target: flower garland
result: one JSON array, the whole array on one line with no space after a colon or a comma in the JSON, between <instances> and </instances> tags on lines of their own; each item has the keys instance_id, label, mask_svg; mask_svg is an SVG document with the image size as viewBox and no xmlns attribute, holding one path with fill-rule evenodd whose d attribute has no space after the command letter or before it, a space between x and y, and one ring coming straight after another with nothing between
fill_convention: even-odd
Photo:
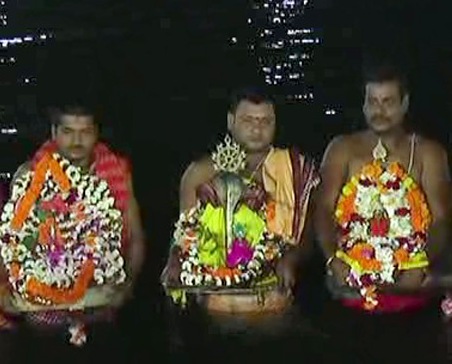
<instances>
[{"instance_id":1,"label":"flower garland","mask_svg":"<svg viewBox=\"0 0 452 364\"><path fill-rule=\"evenodd\" d=\"M1 256L9 275L9 283L22 299L32 304L57 309L59 305L68 306L74 305L85 297L87 290L94 286L122 284L125 280L124 261L120 253L122 224L121 212L114 207L114 200L105 181L91 174L83 174L81 170L57 153L45 155L37 164L34 170L26 173L17 179L12 186L12 194L1 215L0 230L0 242Z\"/></svg>"},{"instance_id":2,"label":"flower garland","mask_svg":"<svg viewBox=\"0 0 452 364\"><path fill-rule=\"evenodd\" d=\"M281 238L269 232L264 228L258 239L257 245L247 240L247 229L238 222L234 227L234 240L232 246L227 250L225 259L220 262L209 262L203 259L200 249L200 242L205 234L205 227L201 222L201 217L205 211L205 206L200 205L180 215L174 234L174 241L181 249L182 253L180 259L182 263L181 268L180 280L183 286L193 286L209 288L214 287L245 287L251 285L261 278L265 278L272 270L274 262L282 255L287 246L286 242ZM265 206L259 212L259 217L265 221Z\"/></svg>"},{"instance_id":3,"label":"flower garland","mask_svg":"<svg viewBox=\"0 0 452 364\"><path fill-rule=\"evenodd\" d=\"M340 245L336 256L351 266L348 282L352 287L358 287L365 299L364 308L371 310L375 308L378 304L376 289L377 285L385 283L394 283L396 271L424 267L428 265L425 250L427 231L431 221L431 217L424 194L420 188L398 163L391 163L385 168L382 162L376 160L367 165L344 186L336 206L335 217L340 229Z\"/></svg>"}]
</instances>

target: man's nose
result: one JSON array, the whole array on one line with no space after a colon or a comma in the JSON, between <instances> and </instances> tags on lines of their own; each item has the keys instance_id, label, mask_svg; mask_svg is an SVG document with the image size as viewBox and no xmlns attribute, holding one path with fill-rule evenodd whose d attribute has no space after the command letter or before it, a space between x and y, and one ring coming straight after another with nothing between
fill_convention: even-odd
<instances>
[{"instance_id":1,"label":"man's nose","mask_svg":"<svg viewBox=\"0 0 452 364\"><path fill-rule=\"evenodd\" d=\"M77 133L74 133L73 138L73 143L77 145L81 144L82 138L81 139L81 134Z\"/></svg>"}]
</instances>

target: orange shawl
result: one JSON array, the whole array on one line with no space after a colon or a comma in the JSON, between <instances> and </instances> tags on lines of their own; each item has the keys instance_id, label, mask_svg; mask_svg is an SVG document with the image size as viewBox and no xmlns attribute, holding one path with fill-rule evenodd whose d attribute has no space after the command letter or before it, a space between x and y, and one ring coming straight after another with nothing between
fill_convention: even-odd
<instances>
[{"instance_id":1,"label":"orange shawl","mask_svg":"<svg viewBox=\"0 0 452 364\"><path fill-rule=\"evenodd\" d=\"M264 163L262 173L265 190L269 196L272 212L268 218L268 227L273 232L291 239L297 244L301 240L307 216L309 202L312 190L319 184L320 180L313 161L307 158L294 149L281 149L275 148L271 150Z\"/></svg>"}]
</instances>

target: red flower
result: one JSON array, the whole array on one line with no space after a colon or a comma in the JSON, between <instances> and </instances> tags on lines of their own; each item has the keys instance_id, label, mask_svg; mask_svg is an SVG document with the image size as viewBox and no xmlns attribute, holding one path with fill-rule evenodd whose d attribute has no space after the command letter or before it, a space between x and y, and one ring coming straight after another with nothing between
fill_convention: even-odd
<instances>
[{"instance_id":1,"label":"red flower","mask_svg":"<svg viewBox=\"0 0 452 364\"><path fill-rule=\"evenodd\" d=\"M373 183L370 179L364 178L363 178L359 180L359 184L360 184L365 187L369 187L369 186L373 185Z\"/></svg>"},{"instance_id":2,"label":"red flower","mask_svg":"<svg viewBox=\"0 0 452 364\"><path fill-rule=\"evenodd\" d=\"M410 213L410 209L408 208L402 207L404 208L400 208L395 211L396 216L406 216Z\"/></svg>"},{"instance_id":3,"label":"red flower","mask_svg":"<svg viewBox=\"0 0 452 364\"><path fill-rule=\"evenodd\" d=\"M41 202L41 207L44 211L55 212L58 214L65 214L69 212L69 207L59 194L49 201L45 201Z\"/></svg>"},{"instance_id":4,"label":"red flower","mask_svg":"<svg viewBox=\"0 0 452 364\"><path fill-rule=\"evenodd\" d=\"M387 218L383 217L375 217L371 220L370 224L371 234L373 236L382 237L386 236L389 230L390 225L390 221Z\"/></svg>"},{"instance_id":5,"label":"red flower","mask_svg":"<svg viewBox=\"0 0 452 364\"><path fill-rule=\"evenodd\" d=\"M399 178L397 178L397 179L393 181L389 181L386 183L386 187L389 189L397 190L400 189L400 184L401 182Z\"/></svg>"},{"instance_id":6,"label":"red flower","mask_svg":"<svg viewBox=\"0 0 452 364\"><path fill-rule=\"evenodd\" d=\"M353 213L352 215L351 213L350 220L352 222L364 222L364 218L358 214L357 213Z\"/></svg>"}]
</instances>

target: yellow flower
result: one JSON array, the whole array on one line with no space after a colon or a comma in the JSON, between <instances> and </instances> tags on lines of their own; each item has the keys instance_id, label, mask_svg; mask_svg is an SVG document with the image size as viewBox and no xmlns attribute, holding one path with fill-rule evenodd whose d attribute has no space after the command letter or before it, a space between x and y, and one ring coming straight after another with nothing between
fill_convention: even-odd
<instances>
[{"instance_id":1,"label":"yellow flower","mask_svg":"<svg viewBox=\"0 0 452 364\"><path fill-rule=\"evenodd\" d=\"M343 188L343 190L342 191L344 196L348 196L352 194L353 190L352 188L353 188L352 184L351 183L347 183Z\"/></svg>"},{"instance_id":2,"label":"yellow flower","mask_svg":"<svg viewBox=\"0 0 452 364\"><path fill-rule=\"evenodd\" d=\"M404 179L403 184L406 188L410 188L414 184L414 180L410 177L408 176Z\"/></svg>"}]
</instances>

